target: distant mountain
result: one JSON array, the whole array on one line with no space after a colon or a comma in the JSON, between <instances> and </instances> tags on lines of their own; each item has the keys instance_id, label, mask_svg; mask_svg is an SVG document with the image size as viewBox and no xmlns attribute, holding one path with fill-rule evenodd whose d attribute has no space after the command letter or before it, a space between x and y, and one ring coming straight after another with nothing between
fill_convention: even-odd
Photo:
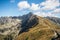
<instances>
[{"instance_id":1,"label":"distant mountain","mask_svg":"<svg viewBox=\"0 0 60 40\"><path fill-rule=\"evenodd\" d=\"M52 21L56 23L56 24L60 24L60 18L54 17L45 17Z\"/></svg>"},{"instance_id":2,"label":"distant mountain","mask_svg":"<svg viewBox=\"0 0 60 40\"><path fill-rule=\"evenodd\" d=\"M31 12L28 13L28 14L21 16L15 16L11 17L13 16L9 17L0 17L0 40L59 40L60 38L60 18L50 17L42 17L35 15Z\"/></svg>"},{"instance_id":3,"label":"distant mountain","mask_svg":"<svg viewBox=\"0 0 60 40\"><path fill-rule=\"evenodd\" d=\"M21 25L21 20L16 18L17 19L13 19L12 17L0 17L0 40L7 40L8 37L9 39L8 40L12 39L16 37L20 31L21 27L20 29Z\"/></svg>"}]
</instances>

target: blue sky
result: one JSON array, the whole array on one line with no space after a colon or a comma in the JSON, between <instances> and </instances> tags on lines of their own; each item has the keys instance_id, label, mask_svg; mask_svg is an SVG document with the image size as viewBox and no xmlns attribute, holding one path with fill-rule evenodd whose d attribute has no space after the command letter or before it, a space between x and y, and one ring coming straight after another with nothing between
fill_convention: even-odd
<instances>
[{"instance_id":1,"label":"blue sky","mask_svg":"<svg viewBox=\"0 0 60 40\"><path fill-rule=\"evenodd\" d=\"M17 16L26 14L30 12L30 11L39 16L51 16L60 17L60 1L58 0L0 0L0 16Z\"/></svg>"}]
</instances>

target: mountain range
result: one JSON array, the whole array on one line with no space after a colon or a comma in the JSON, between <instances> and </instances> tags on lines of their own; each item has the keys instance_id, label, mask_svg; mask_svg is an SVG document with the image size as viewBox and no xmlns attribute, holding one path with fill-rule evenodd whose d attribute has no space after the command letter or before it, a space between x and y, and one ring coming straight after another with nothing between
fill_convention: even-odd
<instances>
[{"instance_id":1,"label":"mountain range","mask_svg":"<svg viewBox=\"0 0 60 40\"><path fill-rule=\"evenodd\" d=\"M0 40L60 40L60 18L54 17L42 17L35 15L31 12L28 13L28 14L21 16L15 16L11 17L13 16L7 17L0 17Z\"/></svg>"}]
</instances>

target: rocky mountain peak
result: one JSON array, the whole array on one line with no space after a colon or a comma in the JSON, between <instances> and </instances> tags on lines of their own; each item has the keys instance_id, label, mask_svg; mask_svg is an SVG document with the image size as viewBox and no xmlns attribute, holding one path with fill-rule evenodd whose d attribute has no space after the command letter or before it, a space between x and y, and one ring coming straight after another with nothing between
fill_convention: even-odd
<instances>
[{"instance_id":1,"label":"rocky mountain peak","mask_svg":"<svg viewBox=\"0 0 60 40\"><path fill-rule=\"evenodd\" d=\"M60 26L57 25L58 22L60 25L59 21L60 23L59 19L60 20L59 18L51 17L45 17L47 18L34 15L32 12L29 12L29 13L22 16L18 16L8 17L0 17L0 40L15 40L16 37L16 40L36 40L34 39L38 40L42 39L40 40L52 40L59 39L60 37L60 35L59 32L60 34ZM58 36L57 34L58 32L59 35ZM54 31L57 31L57 33L56 32ZM48 36L47 37L47 35L48 35ZM57 37L57 38L56 39L56 37Z\"/></svg>"}]
</instances>

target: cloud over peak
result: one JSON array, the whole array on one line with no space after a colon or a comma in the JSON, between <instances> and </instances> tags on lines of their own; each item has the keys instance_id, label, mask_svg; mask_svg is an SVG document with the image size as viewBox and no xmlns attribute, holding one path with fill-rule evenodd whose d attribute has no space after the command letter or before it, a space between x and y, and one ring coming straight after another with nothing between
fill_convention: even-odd
<instances>
[{"instance_id":1,"label":"cloud over peak","mask_svg":"<svg viewBox=\"0 0 60 40\"><path fill-rule=\"evenodd\" d=\"M20 10L26 9L31 7L30 6L28 2L26 1L22 1L18 3L18 6Z\"/></svg>"},{"instance_id":2,"label":"cloud over peak","mask_svg":"<svg viewBox=\"0 0 60 40\"><path fill-rule=\"evenodd\" d=\"M45 9L49 10L54 9L58 6L60 5L59 0L47 0L44 2L40 3L41 6L45 6L42 8Z\"/></svg>"},{"instance_id":3,"label":"cloud over peak","mask_svg":"<svg viewBox=\"0 0 60 40\"><path fill-rule=\"evenodd\" d=\"M39 4L32 3L32 6L29 8L32 10L39 10L40 9Z\"/></svg>"},{"instance_id":4,"label":"cloud over peak","mask_svg":"<svg viewBox=\"0 0 60 40\"><path fill-rule=\"evenodd\" d=\"M32 4L28 3L28 1L20 1L18 4L18 6L20 10L29 9L31 12L31 9L34 13L35 14L41 16L54 16L56 15L51 13L60 13L60 9L59 5L60 7L60 3L59 0L47 0L45 1L44 1L38 4L34 3L30 3ZM57 8L58 6L59 8ZM52 11L51 12L51 10L52 10Z\"/></svg>"}]
</instances>

